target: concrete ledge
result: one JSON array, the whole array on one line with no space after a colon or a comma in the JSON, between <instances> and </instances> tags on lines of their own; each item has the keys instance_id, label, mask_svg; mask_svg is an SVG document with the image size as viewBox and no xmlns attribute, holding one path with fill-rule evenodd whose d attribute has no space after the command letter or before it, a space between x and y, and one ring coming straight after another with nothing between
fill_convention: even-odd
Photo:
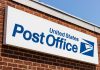
<instances>
[{"instance_id":1,"label":"concrete ledge","mask_svg":"<svg viewBox=\"0 0 100 70\"><path fill-rule=\"evenodd\" d=\"M72 23L74 24L82 27L95 32L98 33L100 33L100 27L85 21L76 17L66 13L60 10L58 10L50 6L44 4L36 1L24 0L11 0L19 3L20 3L24 5L38 10L46 13L61 19Z\"/></svg>"}]
</instances>

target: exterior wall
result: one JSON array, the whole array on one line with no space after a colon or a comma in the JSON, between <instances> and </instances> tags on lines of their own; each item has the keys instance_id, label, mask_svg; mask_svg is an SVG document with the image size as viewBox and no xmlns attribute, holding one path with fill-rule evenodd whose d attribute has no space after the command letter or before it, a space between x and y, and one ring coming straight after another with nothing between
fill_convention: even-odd
<instances>
[{"instance_id":1,"label":"exterior wall","mask_svg":"<svg viewBox=\"0 0 100 70\"><path fill-rule=\"evenodd\" d=\"M0 0L0 70L100 70L100 64L98 65L91 64L83 62L73 60L57 56L55 56L43 53L38 52L25 49L9 46L3 45L3 38L4 26L5 10L6 6L8 5L24 11L29 13L46 19L51 21L56 22L67 27L69 27L76 30L80 31L93 36L97 37L98 41L99 57L100 57L100 34L96 33L91 31L75 25L73 24L62 20L54 17L50 15L39 11L35 9L30 8L26 6L20 4L12 1L10 0ZM100 58L98 59L100 60Z\"/></svg>"}]
</instances>

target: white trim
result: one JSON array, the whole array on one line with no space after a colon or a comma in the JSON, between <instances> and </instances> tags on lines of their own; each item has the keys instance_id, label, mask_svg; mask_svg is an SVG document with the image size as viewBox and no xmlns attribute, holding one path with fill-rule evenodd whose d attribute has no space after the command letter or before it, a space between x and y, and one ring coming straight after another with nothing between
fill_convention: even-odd
<instances>
[{"instance_id":1,"label":"white trim","mask_svg":"<svg viewBox=\"0 0 100 70\"><path fill-rule=\"evenodd\" d=\"M100 33L100 27L97 26L83 20L73 16L69 14L63 12L54 8L48 6L36 1L24 0L12 0L19 3L20 3L24 5L38 10L46 13L61 19L72 23L74 24L82 27L90 30L95 32Z\"/></svg>"},{"instance_id":2,"label":"white trim","mask_svg":"<svg viewBox=\"0 0 100 70\"><path fill-rule=\"evenodd\" d=\"M37 1L38 2L40 0L34 0L32 1Z\"/></svg>"}]
</instances>

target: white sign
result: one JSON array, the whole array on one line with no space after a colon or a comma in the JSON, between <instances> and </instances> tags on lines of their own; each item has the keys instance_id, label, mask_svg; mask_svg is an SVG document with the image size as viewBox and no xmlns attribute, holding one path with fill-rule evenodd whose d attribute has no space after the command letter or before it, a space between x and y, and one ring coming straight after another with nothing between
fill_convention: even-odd
<instances>
[{"instance_id":1,"label":"white sign","mask_svg":"<svg viewBox=\"0 0 100 70\"><path fill-rule=\"evenodd\" d=\"M42 18L25 12L20 10L18 10L9 6L8 5L7 13L7 17L5 26L5 30L4 44L8 45L12 45L16 47L20 47L29 49L37 51L44 52L50 54L59 56L73 59L90 63L97 64L98 64L98 55L97 42L97 38L86 34L75 30L61 25Z\"/></svg>"}]
</instances>

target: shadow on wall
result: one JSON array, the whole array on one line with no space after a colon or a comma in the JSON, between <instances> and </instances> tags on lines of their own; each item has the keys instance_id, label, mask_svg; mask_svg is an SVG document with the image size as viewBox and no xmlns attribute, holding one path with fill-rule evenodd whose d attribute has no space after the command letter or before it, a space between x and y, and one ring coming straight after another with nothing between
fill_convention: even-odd
<instances>
[{"instance_id":1,"label":"shadow on wall","mask_svg":"<svg viewBox=\"0 0 100 70\"><path fill-rule=\"evenodd\" d=\"M3 45L1 51L2 52L1 55L5 57L8 57L17 59L29 61L41 63L52 65L63 67L70 68L73 70L75 69L76 70L96 70L96 66L95 65L82 62L76 61L69 59L57 56L55 56L47 54L34 51L24 49L10 46L7 46Z\"/></svg>"}]
</instances>

